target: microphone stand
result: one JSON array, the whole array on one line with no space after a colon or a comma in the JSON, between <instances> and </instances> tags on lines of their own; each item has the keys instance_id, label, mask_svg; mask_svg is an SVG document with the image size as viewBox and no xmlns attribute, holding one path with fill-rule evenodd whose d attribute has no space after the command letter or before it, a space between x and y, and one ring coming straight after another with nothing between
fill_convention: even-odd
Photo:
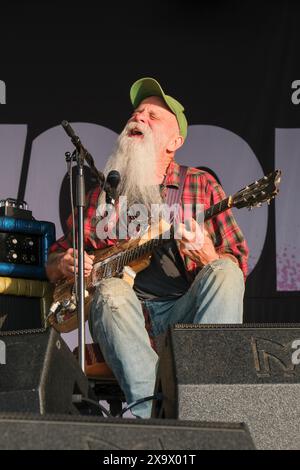
<instances>
[{"instance_id":1,"label":"microphone stand","mask_svg":"<svg viewBox=\"0 0 300 470\"><path fill-rule=\"evenodd\" d=\"M71 156L69 152L66 153L66 161L75 161L77 165L76 176L76 203L78 220L77 237L78 263L77 285L76 294L78 325L78 340L79 362L81 369L85 374L85 341L86 337L85 332L84 299L85 298L84 263L84 209L86 204L85 199L85 182L83 170L84 164L84 154L82 150L76 148L73 152Z\"/></svg>"},{"instance_id":2,"label":"microphone stand","mask_svg":"<svg viewBox=\"0 0 300 470\"><path fill-rule=\"evenodd\" d=\"M66 161L76 161L77 165L76 182L76 203L78 218L77 242L78 258L78 269L76 294L78 322L78 339L79 363L82 370L85 374L85 325L84 304L85 294L84 265L84 209L86 204L85 199L85 183L83 169L85 159L96 177L100 185L104 185L105 176L96 169L93 158L89 152L84 147L81 142L79 137L75 133L73 129L67 121L62 121L62 125L66 133L70 137L75 149L72 155L67 152L66 157Z\"/></svg>"},{"instance_id":3,"label":"microphone stand","mask_svg":"<svg viewBox=\"0 0 300 470\"><path fill-rule=\"evenodd\" d=\"M85 333L85 325L84 304L85 294L84 267L84 219L85 197L85 183L83 171L84 159L82 150L79 152L76 150L77 173L76 178L76 205L78 212L78 285L78 289L77 293L78 299L78 323L79 327L78 332L79 356L79 365L85 374L85 342L86 338Z\"/></svg>"}]
</instances>

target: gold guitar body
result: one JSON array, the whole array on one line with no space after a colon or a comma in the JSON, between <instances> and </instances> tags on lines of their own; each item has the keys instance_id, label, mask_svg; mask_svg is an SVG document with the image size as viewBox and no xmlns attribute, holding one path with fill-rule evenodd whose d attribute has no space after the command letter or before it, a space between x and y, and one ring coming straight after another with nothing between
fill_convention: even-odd
<instances>
[{"instance_id":1,"label":"gold guitar body","mask_svg":"<svg viewBox=\"0 0 300 470\"><path fill-rule=\"evenodd\" d=\"M53 302L48 317L48 322L59 332L66 333L78 328L78 315L74 281L73 279L69 280L64 279L56 283L53 296ZM97 271L97 265L114 258L118 253L124 253L132 249L143 245L143 244L169 230L170 225L161 220L159 227L150 228L141 238L127 240L119 242L114 246L94 251L93 254L95 255L93 271ZM151 259L151 252L128 263L118 275L132 287L134 283L134 278L137 273L145 269L149 266ZM85 319L88 319L89 312L94 293L96 288L97 278L95 282L95 273L93 273L85 279ZM108 278L113 276L104 276Z\"/></svg>"}]
</instances>

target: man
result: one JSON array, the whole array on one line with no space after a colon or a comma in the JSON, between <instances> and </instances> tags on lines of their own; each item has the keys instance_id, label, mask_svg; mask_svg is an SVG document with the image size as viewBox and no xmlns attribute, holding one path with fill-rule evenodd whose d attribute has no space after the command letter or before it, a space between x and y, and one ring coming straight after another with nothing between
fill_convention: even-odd
<instances>
[{"instance_id":1,"label":"man","mask_svg":"<svg viewBox=\"0 0 300 470\"><path fill-rule=\"evenodd\" d=\"M188 168L184 181L180 181L179 165L174 160L175 153L183 144L187 134L187 123L182 105L173 98L165 94L158 82L151 78L143 78L133 84L129 93L134 111L118 140L117 147L107 163L105 173L113 169L119 171L121 178L118 194L127 197L128 208L135 203L142 203L148 208L165 200L166 194L171 189L182 190L181 205L193 204L189 230L180 224L182 239L177 242L171 240L153 252L150 266L136 275L133 289L123 279L115 278L103 280L95 293L89 319L90 329L94 341L99 343L105 358L118 380L129 403L153 394L158 357L150 342L145 326L144 311L149 317L151 335L156 336L165 331L169 325L176 323L241 323L244 286L244 279L246 275L248 250L245 240L229 210L205 223L204 242L200 244L192 238L196 228L196 203L204 204L205 209L225 198L225 193L210 174L194 168ZM71 232L51 246L47 268L48 278L54 282L74 275ZM115 244L116 240L107 238L102 240L97 237L96 208L105 196L97 189L89 193L85 223L85 245L87 251ZM132 409L135 416L150 417L151 403L145 402ZM85 254L85 276L92 271L93 255Z\"/></svg>"}]
</instances>

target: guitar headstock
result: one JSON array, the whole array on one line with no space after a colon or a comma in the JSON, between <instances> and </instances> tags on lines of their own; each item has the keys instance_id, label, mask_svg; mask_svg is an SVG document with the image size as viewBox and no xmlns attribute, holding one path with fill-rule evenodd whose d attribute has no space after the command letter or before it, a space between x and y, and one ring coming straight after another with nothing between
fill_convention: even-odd
<instances>
[{"instance_id":1,"label":"guitar headstock","mask_svg":"<svg viewBox=\"0 0 300 470\"><path fill-rule=\"evenodd\" d=\"M236 193L232 196L231 205L233 207L241 208L246 207L250 208L260 206L265 202L269 204L272 199L277 195L279 191L279 187L281 176L281 170L275 170L275 171L265 176L259 180L247 186Z\"/></svg>"}]
</instances>

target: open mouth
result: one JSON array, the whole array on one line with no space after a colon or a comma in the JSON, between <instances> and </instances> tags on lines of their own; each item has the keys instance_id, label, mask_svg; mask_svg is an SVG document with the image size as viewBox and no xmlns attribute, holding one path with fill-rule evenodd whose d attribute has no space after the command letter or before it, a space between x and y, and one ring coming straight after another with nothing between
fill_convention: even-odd
<instances>
[{"instance_id":1,"label":"open mouth","mask_svg":"<svg viewBox=\"0 0 300 470\"><path fill-rule=\"evenodd\" d=\"M143 133L137 129L132 129L131 131L130 129L129 136L132 137L143 137Z\"/></svg>"}]
</instances>

